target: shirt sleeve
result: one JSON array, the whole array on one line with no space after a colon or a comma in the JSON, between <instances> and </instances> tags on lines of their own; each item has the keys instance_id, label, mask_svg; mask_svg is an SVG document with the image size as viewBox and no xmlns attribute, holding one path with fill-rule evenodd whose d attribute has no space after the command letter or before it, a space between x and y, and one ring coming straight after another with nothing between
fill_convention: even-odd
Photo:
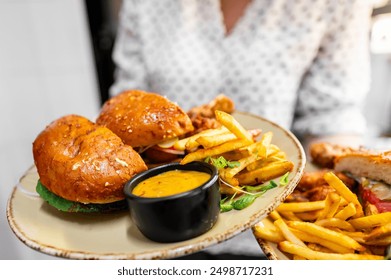
<instances>
[{"instance_id":1,"label":"shirt sleeve","mask_svg":"<svg viewBox=\"0 0 391 280\"><path fill-rule=\"evenodd\" d=\"M113 51L113 60L116 66L114 74L114 82L110 89L110 95L112 96L116 95L125 90L132 89L146 89L146 72L142 54L142 41L139 32L138 22L139 16L137 9L138 8L137 1L124 0L122 5L119 17L119 25Z\"/></svg>"},{"instance_id":2,"label":"shirt sleeve","mask_svg":"<svg viewBox=\"0 0 391 280\"><path fill-rule=\"evenodd\" d=\"M303 79L299 91L295 119L293 123L293 130L300 136L310 135L315 136L323 136L337 134L363 134L367 128L362 106L369 89L370 81L369 40L369 34L371 7L367 1L357 0L349 1L332 1L334 12L328 25L317 55Z\"/></svg>"}]
</instances>

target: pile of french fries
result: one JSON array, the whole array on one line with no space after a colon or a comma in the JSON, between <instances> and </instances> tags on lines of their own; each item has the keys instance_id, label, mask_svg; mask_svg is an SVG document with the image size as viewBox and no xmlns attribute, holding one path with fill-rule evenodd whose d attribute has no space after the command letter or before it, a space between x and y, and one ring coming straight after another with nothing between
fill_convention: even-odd
<instances>
[{"instance_id":1,"label":"pile of french fries","mask_svg":"<svg viewBox=\"0 0 391 280\"><path fill-rule=\"evenodd\" d=\"M272 222L269 227L255 226L254 231L256 237L278 244L278 249L294 259L329 260L342 259L384 259L384 248L391 243L391 212L376 214L365 216L363 209L356 195L331 171L324 175L325 180L335 191L328 194L324 200L318 201L281 203L268 217Z\"/></svg>"},{"instance_id":2,"label":"pile of french fries","mask_svg":"<svg viewBox=\"0 0 391 280\"><path fill-rule=\"evenodd\" d=\"M237 161L235 167L219 169L220 179L227 184L221 186L221 192L227 194L232 194L241 190L241 186L248 185L256 185L281 176L285 174L293 169L293 163L286 158L286 154L282 151L276 145L272 144L273 133L269 131L264 133L259 129L247 130L231 115L222 111L216 110L215 115L216 119L222 126L216 129L209 129L178 141L174 145L174 149L179 150L186 151L186 155L180 162L184 164L194 161L204 160L211 157L212 158L224 157L227 161ZM255 140L259 136L261 136L259 141Z\"/></svg>"}]
</instances>

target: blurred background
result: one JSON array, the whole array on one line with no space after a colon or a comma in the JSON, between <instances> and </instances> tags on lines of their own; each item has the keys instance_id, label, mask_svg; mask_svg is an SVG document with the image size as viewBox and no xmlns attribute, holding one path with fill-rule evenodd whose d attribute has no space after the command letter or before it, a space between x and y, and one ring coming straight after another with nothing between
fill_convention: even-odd
<instances>
[{"instance_id":1,"label":"blurred background","mask_svg":"<svg viewBox=\"0 0 391 280\"><path fill-rule=\"evenodd\" d=\"M116 33L118 14L121 4L120 0L109 1L101 0L0 0L0 183L0 259L49 259L54 258L30 249L15 237L10 229L5 215L7 202L13 188L21 176L33 163L31 149L33 140L42 129L53 120L66 114L74 113L93 119L97 116L100 106L108 97L108 90L113 81L113 72L114 68L111 58L111 53ZM391 0L372 0L374 5L372 30L371 34L372 84L364 110L370 128L368 139L375 137L380 140L376 142L377 147L391 149L390 139L391 129Z\"/></svg>"}]
</instances>

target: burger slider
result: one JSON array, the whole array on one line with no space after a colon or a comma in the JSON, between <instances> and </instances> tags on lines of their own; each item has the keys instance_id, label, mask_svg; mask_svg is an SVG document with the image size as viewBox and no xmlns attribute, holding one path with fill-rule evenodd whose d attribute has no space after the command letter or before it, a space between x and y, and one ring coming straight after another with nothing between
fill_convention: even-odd
<instances>
[{"instance_id":1,"label":"burger slider","mask_svg":"<svg viewBox=\"0 0 391 280\"><path fill-rule=\"evenodd\" d=\"M310 148L310 152L313 162L319 166L333 169L338 172L343 172L355 179L359 182L359 186L358 195L367 213L372 213L391 212L391 151L381 153L362 148L356 149L328 143L314 143Z\"/></svg>"},{"instance_id":2,"label":"burger slider","mask_svg":"<svg viewBox=\"0 0 391 280\"><path fill-rule=\"evenodd\" d=\"M158 163L172 161L182 155L184 151L178 151L173 148L174 143L181 137L194 130L193 124L189 117L177 104L158 94L146 92L139 90L128 90L106 101L96 121L98 125L103 125L112 131L122 139L124 143L133 147L149 161L147 162Z\"/></svg>"},{"instance_id":3,"label":"burger slider","mask_svg":"<svg viewBox=\"0 0 391 280\"><path fill-rule=\"evenodd\" d=\"M138 173L147 169L146 165L138 153L129 146L124 144L120 138L107 128L96 124L81 116L75 115L67 115L52 122L39 134L33 143L33 157L39 176L39 181L37 185L37 192L51 205L62 211L71 212L104 212L116 210L126 207L123 191L124 184L132 177Z\"/></svg>"},{"instance_id":4,"label":"burger slider","mask_svg":"<svg viewBox=\"0 0 391 280\"><path fill-rule=\"evenodd\" d=\"M359 196L362 200L363 206L367 213L374 213L391 212L391 153L371 153L360 151L349 153L340 156L335 159L335 164L334 169L337 171L347 172L360 180L359 192Z\"/></svg>"}]
</instances>

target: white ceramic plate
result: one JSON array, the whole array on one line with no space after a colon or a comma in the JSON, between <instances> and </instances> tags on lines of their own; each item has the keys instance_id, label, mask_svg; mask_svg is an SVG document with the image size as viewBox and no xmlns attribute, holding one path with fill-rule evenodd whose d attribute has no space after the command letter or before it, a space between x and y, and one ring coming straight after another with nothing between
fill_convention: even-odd
<instances>
[{"instance_id":1,"label":"white ceramic plate","mask_svg":"<svg viewBox=\"0 0 391 280\"><path fill-rule=\"evenodd\" d=\"M205 234L186 241L175 243L158 243L151 241L143 236L132 222L129 213L125 211L113 214L93 214L63 213L46 204L35 192L35 186L38 179L38 175L34 166L21 178L19 186L15 187L8 202L7 209L7 217L11 228L18 238L29 247L47 254L62 257L76 259L164 259L173 258L197 252L209 246L225 241L250 228L263 219L283 201L293 190L302 176L305 164L305 153L299 142L292 133L269 121L253 115L238 112L233 115L247 129L261 128L264 132L272 131L274 135L272 142L286 152L287 158L294 163L294 168L289 177L290 183L284 187L280 187L270 190L264 195L256 199L252 205L240 211L235 210L221 214L215 226Z\"/></svg>"}]
</instances>

